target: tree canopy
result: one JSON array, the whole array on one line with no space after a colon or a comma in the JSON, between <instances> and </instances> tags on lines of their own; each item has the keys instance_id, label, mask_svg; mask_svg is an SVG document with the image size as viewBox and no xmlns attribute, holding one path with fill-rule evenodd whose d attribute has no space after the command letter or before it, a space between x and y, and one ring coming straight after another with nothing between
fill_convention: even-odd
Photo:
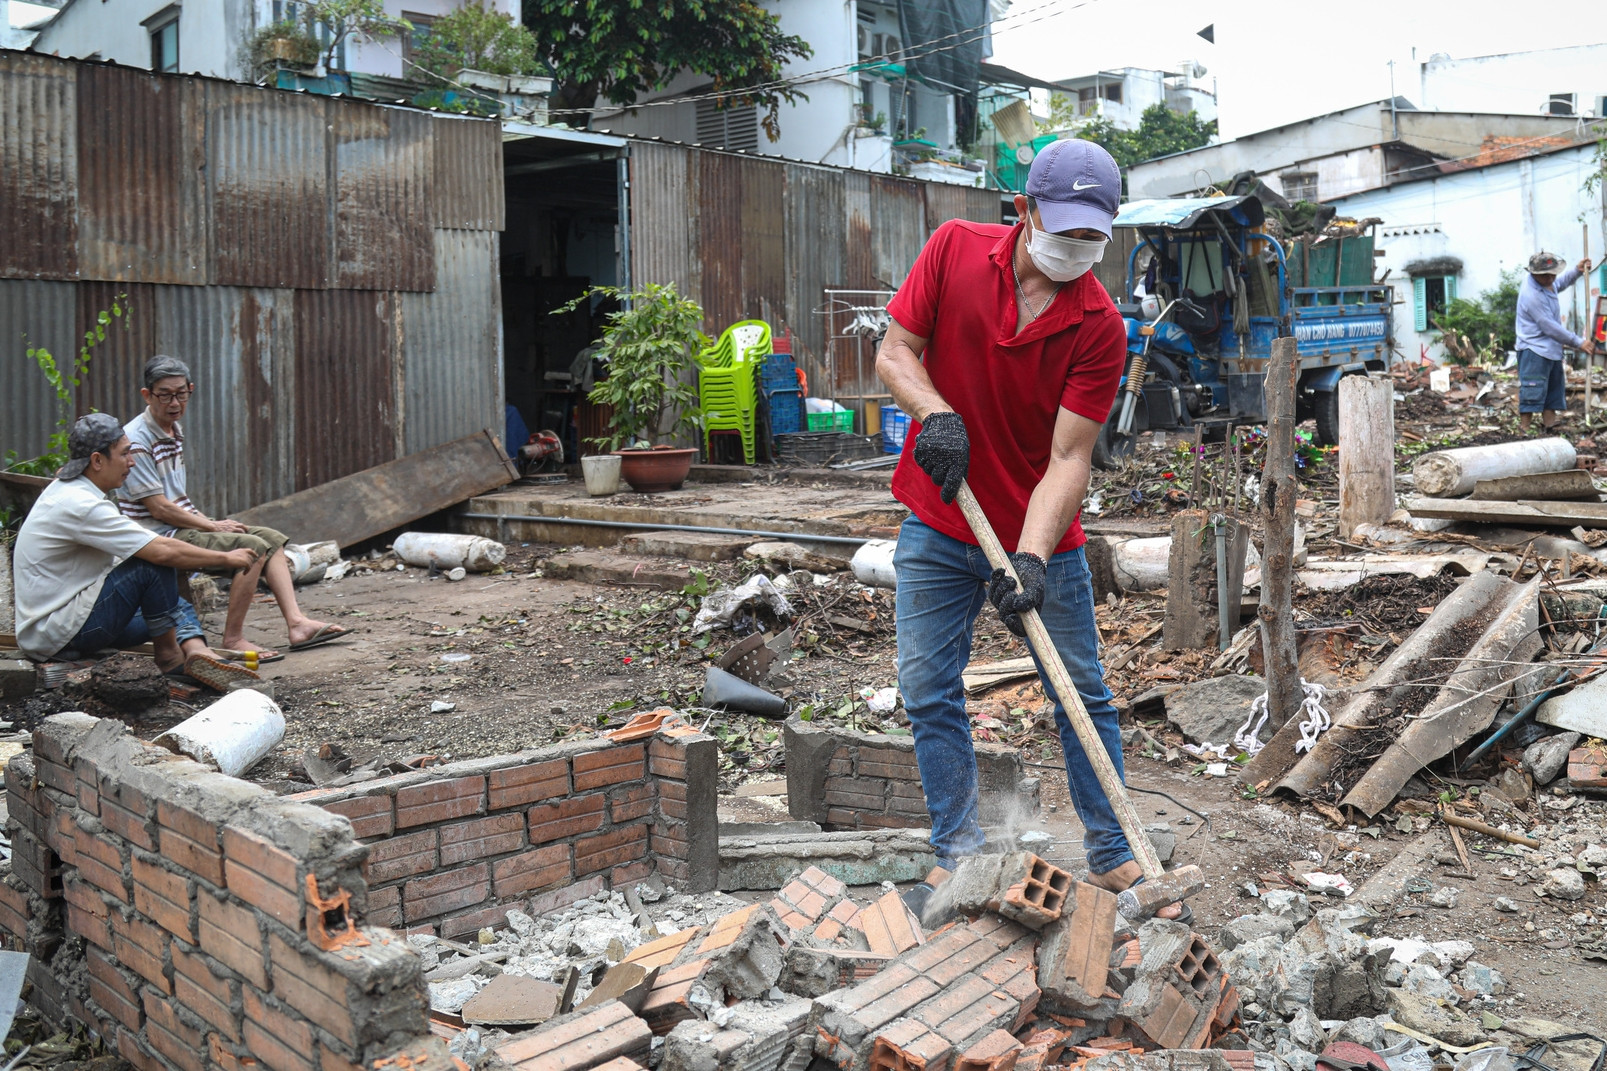
<instances>
[{"instance_id":1,"label":"tree canopy","mask_svg":"<svg viewBox=\"0 0 1607 1071\"><path fill-rule=\"evenodd\" d=\"M1137 130L1119 130L1108 119L1096 118L1083 125L1077 132L1078 137L1099 144L1105 148L1122 168L1158 157L1203 146L1216 134L1217 121L1202 122L1197 112L1179 113L1159 103L1144 109Z\"/></svg>"},{"instance_id":2,"label":"tree canopy","mask_svg":"<svg viewBox=\"0 0 1607 1071\"><path fill-rule=\"evenodd\" d=\"M436 19L418 50L420 65L438 75L452 79L464 68L502 75L526 75L543 71L533 36L527 28L513 21L512 16L486 8L483 3L467 3L450 14Z\"/></svg>"},{"instance_id":3,"label":"tree canopy","mask_svg":"<svg viewBox=\"0 0 1607 1071\"><path fill-rule=\"evenodd\" d=\"M753 90L722 101L726 106L751 103L764 111L762 122L771 141L779 136L779 105L804 95L789 85L777 85L788 58L807 58L813 50L802 38L781 32L778 17L751 0L524 0L523 18L557 81L549 104L562 120L564 110L592 108L599 97L618 105L634 104L641 95L663 88L683 69L711 78L715 92Z\"/></svg>"}]
</instances>

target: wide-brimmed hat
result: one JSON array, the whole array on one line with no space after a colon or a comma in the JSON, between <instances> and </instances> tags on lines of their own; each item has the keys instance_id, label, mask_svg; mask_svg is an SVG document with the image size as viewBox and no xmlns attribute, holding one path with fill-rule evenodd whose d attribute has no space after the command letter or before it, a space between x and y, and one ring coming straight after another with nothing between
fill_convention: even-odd
<instances>
[{"instance_id":1,"label":"wide-brimmed hat","mask_svg":"<svg viewBox=\"0 0 1607 1071\"><path fill-rule=\"evenodd\" d=\"M1543 251L1537 253L1530 258L1527 265L1528 272L1533 275L1544 274L1557 274L1564 266L1564 260L1555 254Z\"/></svg>"}]
</instances>

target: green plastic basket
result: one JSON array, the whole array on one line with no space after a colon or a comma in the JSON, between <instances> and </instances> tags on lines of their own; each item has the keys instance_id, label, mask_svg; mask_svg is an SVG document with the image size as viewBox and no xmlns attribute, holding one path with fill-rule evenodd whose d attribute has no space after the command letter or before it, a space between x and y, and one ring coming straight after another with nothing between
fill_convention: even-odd
<instances>
[{"instance_id":1,"label":"green plastic basket","mask_svg":"<svg viewBox=\"0 0 1607 1071\"><path fill-rule=\"evenodd\" d=\"M826 413L807 413L808 431L828 431L853 432L853 410L846 410Z\"/></svg>"}]
</instances>

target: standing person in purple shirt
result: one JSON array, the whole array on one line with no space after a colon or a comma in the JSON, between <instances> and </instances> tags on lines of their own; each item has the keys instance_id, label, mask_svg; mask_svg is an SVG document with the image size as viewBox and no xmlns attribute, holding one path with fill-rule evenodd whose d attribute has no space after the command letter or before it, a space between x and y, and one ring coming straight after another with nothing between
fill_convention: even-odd
<instances>
[{"instance_id":1,"label":"standing person in purple shirt","mask_svg":"<svg viewBox=\"0 0 1607 1071\"><path fill-rule=\"evenodd\" d=\"M1567 346L1589 355L1595 354L1594 342L1575 335L1561 324L1559 295L1593 267L1588 257L1573 268L1557 273L1565 265L1561 257L1541 251L1528 261L1528 276L1520 286L1516 310L1516 344L1520 382L1519 412L1521 431L1528 432L1535 413L1542 413L1542 430L1554 431L1566 413L1565 376L1562 362L1563 350Z\"/></svg>"}]
</instances>

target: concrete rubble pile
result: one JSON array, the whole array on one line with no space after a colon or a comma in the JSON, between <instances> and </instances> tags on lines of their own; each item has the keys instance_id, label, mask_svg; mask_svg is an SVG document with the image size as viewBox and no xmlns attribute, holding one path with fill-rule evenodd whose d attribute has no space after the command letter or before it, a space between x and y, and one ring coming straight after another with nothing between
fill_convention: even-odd
<instances>
[{"instance_id":1,"label":"concrete rubble pile","mask_svg":"<svg viewBox=\"0 0 1607 1071\"><path fill-rule=\"evenodd\" d=\"M890 886L872 903L856 902L842 882L811 866L767 900L627 948L631 913L620 903L599 897L596 907L539 921L516 915L509 922L532 936L542 931L581 949L619 927L600 957L612 965L597 972L595 953L582 958L597 982L590 999L526 1032L453 1041L453 1051L473 1065L547 1071L648 1066L669 1071L816 1071L1032 1071L1053 1067L1251 1071L1254 1061L1240 1023L1238 992L1206 938L1180 923L1155 918L1133 926L1117 914L1116 897L1027 852L974 859L953 878L957 917L927 931ZM527 962L509 955L502 967L561 977L563 964Z\"/></svg>"}]
</instances>

